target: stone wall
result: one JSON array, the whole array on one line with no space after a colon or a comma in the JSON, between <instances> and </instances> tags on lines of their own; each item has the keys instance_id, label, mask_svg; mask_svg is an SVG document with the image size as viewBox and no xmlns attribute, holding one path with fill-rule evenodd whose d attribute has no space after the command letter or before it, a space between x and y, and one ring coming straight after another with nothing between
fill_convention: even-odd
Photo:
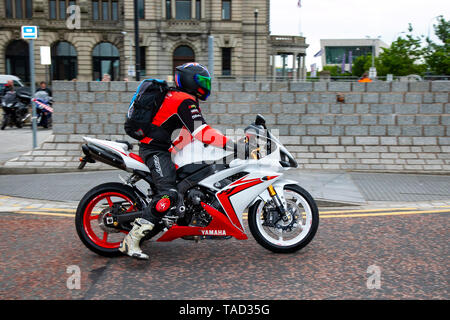
<instances>
[{"instance_id":1,"label":"stone wall","mask_svg":"<svg viewBox=\"0 0 450 320\"><path fill-rule=\"evenodd\" d=\"M257 112L265 116L269 127L278 129L282 140L293 154L303 169L446 173L450 173L450 109L449 96L450 82L436 81L411 83L397 82L350 83L346 82L301 82L283 83L223 82L214 84L213 93L207 103L201 104L206 120L212 125L224 132L229 128L243 128L253 121ZM78 165L81 137L85 135L108 139L132 139L124 135L123 124L129 102L138 84L134 82L55 82L53 86L55 109L53 130L54 135L38 149L7 163L9 167L18 166L32 167L41 166L72 168ZM343 95L345 102L337 102L337 95Z\"/></svg>"}]
</instances>

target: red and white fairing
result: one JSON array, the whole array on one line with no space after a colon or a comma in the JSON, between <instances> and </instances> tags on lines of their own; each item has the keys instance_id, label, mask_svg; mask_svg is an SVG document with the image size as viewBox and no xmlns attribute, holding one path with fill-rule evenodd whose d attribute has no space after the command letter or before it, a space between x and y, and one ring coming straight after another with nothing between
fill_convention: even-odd
<instances>
[{"instance_id":1,"label":"red and white fairing","mask_svg":"<svg viewBox=\"0 0 450 320\"><path fill-rule=\"evenodd\" d=\"M232 235L238 239L246 238L243 222L243 214L246 208L259 199L265 202L271 199L267 188L272 184L280 198L281 202L285 205L285 201L283 197L283 188L285 184L297 183L296 181L284 179L283 174L286 169L280 165L280 151L289 152L275 138L274 143L274 149L271 153L260 159L236 159L231 161L228 168L220 171L201 180L198 184L214 191L217 199L223 208L227 219L223 220L223 214L207 204L202 203L203 208L213 217L215 222L204 228L198 228L198 235L203 235L204 232L224 232L228 235ZM211 163L219 161L233 153L210 145L205 146L202 142L194 139L182 149L175 153L172 158L177 168L194 163ZM150 172L144 162L138 155L128 151L126 145L122 143L85 137L86 141L116 154L122 158L129 173L135 170ZM157 241L169 241L187 234L192 235L194 228L190 227L173 226ZM215 187L216 183L233 175L242 172L249 172L245 176L222 188ZM221 229L213 229L220 225Z\"/></svg>"},{"instance_id":2,"label":"red and white fairing","mask_svg":"<svg viewBox=\"0 0 450 320\"><path fill-rule=\"evenodd\" d=\"M122 143L107 140L103 140L94 138L86 137L82 138L89 143L96 145L101 148L109 151L114 153L122 158L125 164L127 172L133 172L133 170L138 170L146 172L150 172L149 168L145 164L142 158L138 155L134 153L127 150L127 145Z\"/></svg>"}]
</instances>

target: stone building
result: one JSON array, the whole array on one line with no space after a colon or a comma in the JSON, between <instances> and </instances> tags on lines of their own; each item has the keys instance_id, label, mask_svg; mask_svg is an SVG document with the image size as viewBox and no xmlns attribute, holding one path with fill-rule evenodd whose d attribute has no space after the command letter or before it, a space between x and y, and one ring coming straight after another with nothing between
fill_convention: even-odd
<instances>
[{"instance_id":1,"label":"stone building","mask_svg":"<svg viewBox=\"0 0 450 320\"><path fill-rule=\"evenodd\" d=\"M286 39L281 39L279 44L276 37L269 37L270 0L138 0L140 60L141 77L156 77L165 79L173 74L174 66L192 60L208 65L208 36L214 36L214 75L224 77L254 77L255 60L258 79L273 76L272 62L277 54L294 54L298 60L296 77L300 79L303 75L301 60L307 46L303 37L293 37L294 41L286 45ZM135 62L134 53L134 9L133 0L0 0L0 74L16 74L26 82L29 82L28 43L21 39L20 29L22 25L39 25L39 39L35 41L35 68L37 81L48 79L61 80L71 80L75 78L83 81L100 80L105 72L110 74L113 80L131 79ZM52 65L48 67L40 64L40 46L51 46ZM80 20L79 28L73 23L78 20L72 19L77 12L68 8L78 9ZM255 8L259 11L255 20Z\"/></svg>"}]
</instances>

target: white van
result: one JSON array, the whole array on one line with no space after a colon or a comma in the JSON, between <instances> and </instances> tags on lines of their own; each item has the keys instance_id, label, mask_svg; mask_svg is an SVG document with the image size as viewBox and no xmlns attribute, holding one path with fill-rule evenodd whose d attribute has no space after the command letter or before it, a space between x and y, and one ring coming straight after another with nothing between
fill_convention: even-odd
<instances>
[{"instance_id":1,"label":"white van","mask_svg":"<svg viewBox=\"0 0 450 320\"><path fill-rule=\"evenodd\" d=\"M13 80L14 82L14 86L17 87L24 87L24 85L21 80L17 76L9 75L0 75L0 89L2 89L4 85L9 81L7 80Z\"/></svg>"}]
</instances>

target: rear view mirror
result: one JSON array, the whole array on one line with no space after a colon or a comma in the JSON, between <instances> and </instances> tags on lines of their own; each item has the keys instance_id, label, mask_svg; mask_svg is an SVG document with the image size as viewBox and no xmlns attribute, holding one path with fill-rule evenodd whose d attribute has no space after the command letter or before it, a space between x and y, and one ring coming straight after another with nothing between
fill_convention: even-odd
<instances>
[{"instance_id":1,"label":"rear view mirror","mask_svg":"<svg viewBox=\"0 0 450 320\"><path fill-rule=\"evenodd\" d=\"M260 125L264 127L265 128L266 121L264 117L261 115L259 114L256 116L255 125L259 126Z\"/></svg>"}]
</instances>

